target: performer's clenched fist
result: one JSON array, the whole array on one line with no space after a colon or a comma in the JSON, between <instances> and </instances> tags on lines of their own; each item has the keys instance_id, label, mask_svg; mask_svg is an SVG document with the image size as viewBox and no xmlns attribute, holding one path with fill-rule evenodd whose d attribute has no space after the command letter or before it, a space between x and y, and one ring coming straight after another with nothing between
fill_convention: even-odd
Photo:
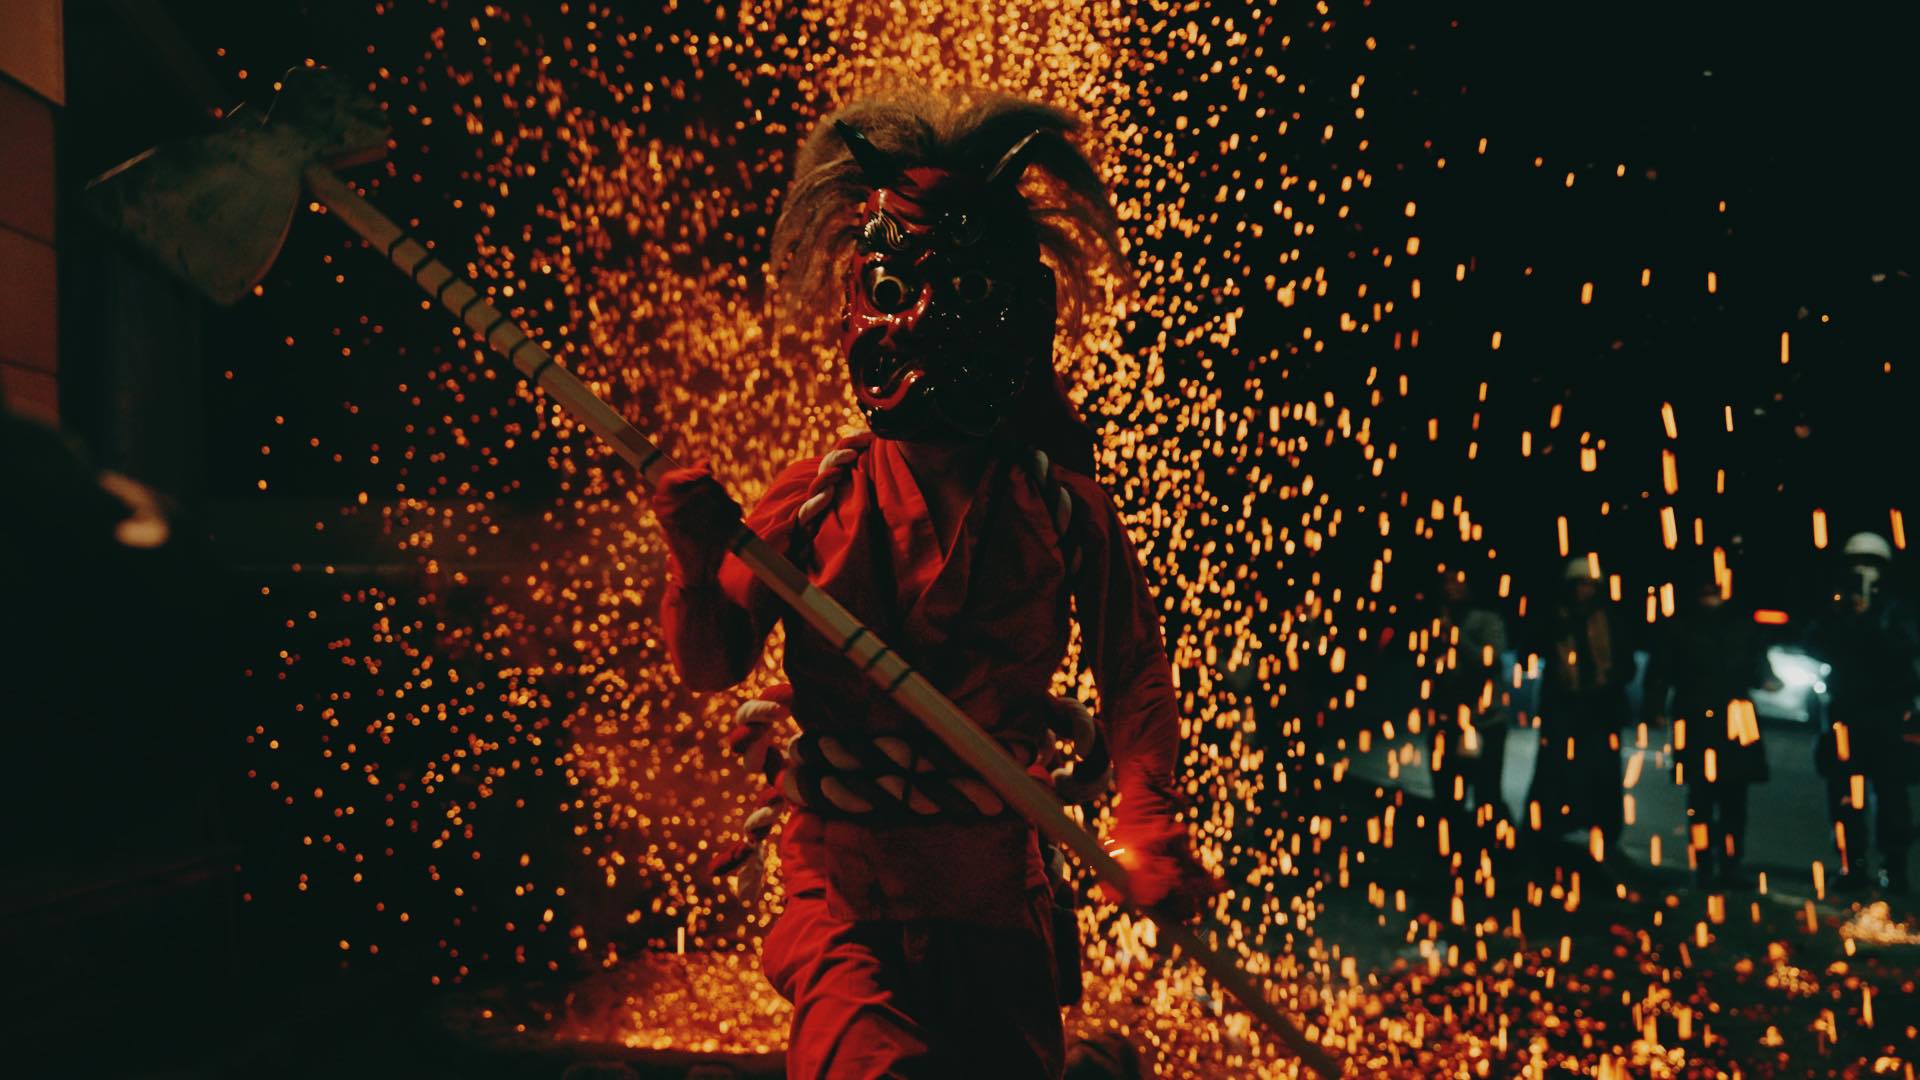
<instances>
[{"instance_id":1,"label":"performer's clenched fist","mask_svg":"<svg viewBox=\"0 0 1920 1080\"><path fill-rule=\"evenodd\" d=\"M700 589L714 584L730 541L739 527L744 512L712 475L707 462L666 472L651 494L651 504L663 530L673 565L681 584Z\"/></svg>"},{"instance_id":2,"label":"performer's clenched fist","mask_svg":"<svg viewBox=\"0 0 1920 1080\"><path fill-rule=\"evenodd\" d=\"M1115 825L1106 842L1109 851L1128 872L1128 901L1154 910L1157 916L1183 922L1198 913L1203 905L1225 889L1224 880L1203 866L1194 853L1187 827L1174 817L1166 787L1134 776L1123 780ZM1122 900L1116 891L1102 884L1101 894L1110 901Z\"/></svg>"}]
</instances>

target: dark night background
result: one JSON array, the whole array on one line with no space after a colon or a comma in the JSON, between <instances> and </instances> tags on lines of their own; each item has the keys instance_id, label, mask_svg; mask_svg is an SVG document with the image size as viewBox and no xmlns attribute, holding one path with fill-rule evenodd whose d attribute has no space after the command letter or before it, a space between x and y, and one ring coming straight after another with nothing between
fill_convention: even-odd
<instances>
[{"instance_id":1,"label":"dark night background","mask_svg":"<svg viewBox=\"0 0 1920 1080\"><path fill-rule=\"evenodd\" d=\"M102 510L47 493L6 526L6 725L16 767L5 797L5 947L14 968L0 1011L9 1046L31 1075L306 1075L368 1068L363 1048L393 1045L392 1072L460 1062L428 979L446 968L444 943L404 940L346 964L336 942L367 932L324 881L297 890L306 822L249 779L246 740L278 698L269 684L287 613L345 589L409 581L414 566L369 519L336 512L392 473L335 449L383 443L410 415L378 347L323 366L291 366L281 338L330 336L353 313L402 358L445 342L446 328L394 280L335 311L320 258L374 259L301 220L262 300L219 311L170 284L99 231L75 197L86 179L155 142L209 129L209 108L254 99L270 74L310 59L358 72L371 38L412 42L450 15L416 4L376 20L369 4L70 1L66 6L68 101L59 115L61 427L97 465L126 473L168 498L176 539L158 552L120 552L80 536ZM1571 508L1576 551L1596 549L1637 582L1704 578L1705 560L1659 545L1661 401L1682 416L1680 521L1723 466L1730 496L1714 501L1706 542L1733 551L1741 603L1804 615L1831 593L1831 576L1811 546L1811 512L1825 509L1833 537L1887 526L1889 508L1920 509L1908 446L1915 401L1916 222L1912 11L1721 4L1498 5L1387 0L1338 12L1338 27L1288 54L1312 95L1339 102L1362 38L1383 43L1367 64L1376 185L1353 198L1349 235L1320 238L1326 253L1419 235L1423 255L1369 279L1390 296L1421 274L1420 346L1403 354L1415 393L1379 418L1403 449L1391 489L1467 498L1523 594L1545 590L1559 573L1550 506ZM426 177L418 186L387 181L378 201L464 257L472 229ZM1334 350L1295 362L1269 399L1356 393L1366 372ZM6 469L54 492L57 451L21 435ZM553 495L543 453L506 460L527 507ZM1276 306L1241 321L1242 343L1299 341ZM1349 494L1378 485L1354 453L1347 476L1319 457L1317 483ZM1585 430L1607 441L1600 473L1572 469ZM1336 553L1314 565L1333 580L1369 572ZM1481 382L1492 386L1479 431L1467 430ZM527 1075L557 1074L559 1059L534 1058ZM407 159L465 169L450 152ZM326 581L287 567L335 565ZM563 845L523 822L529 844ZM1592 306L1574 303L1583 281L1596 283ZM1791 332L1791 363L1778 363L1781 332ZM1462 448L1476 436L1482 453L1469 469ZM1441 268L1471 260L1459 284ZM1533 457L1512 452L1530 430ZM511 973L498 956L482 975Z\"/></svg>"}]
</instances>

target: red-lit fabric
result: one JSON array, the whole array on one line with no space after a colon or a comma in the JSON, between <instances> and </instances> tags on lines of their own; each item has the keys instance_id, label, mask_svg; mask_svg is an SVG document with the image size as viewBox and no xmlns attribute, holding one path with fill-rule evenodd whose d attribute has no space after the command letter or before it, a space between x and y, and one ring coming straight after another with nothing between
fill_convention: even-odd
<instances>
[{"instance_id":1,"label":"red-lit fabric","mask_svg":"<svg viewBox=\"0 0 1920 1080\"><path fill-rule=\"evenodd\" d=\"M762 963L771 984L795 1005L786 1072L790 1080L955 1080L979 1077L1013 1080L1051 1080L1062 1075L1065 1039L1055 994L1045 892L1033 896L1029 929L988 928L943 921L853 921L836 916L819 893L795 894L765 940Z\"/></svg>"}]
</instances>

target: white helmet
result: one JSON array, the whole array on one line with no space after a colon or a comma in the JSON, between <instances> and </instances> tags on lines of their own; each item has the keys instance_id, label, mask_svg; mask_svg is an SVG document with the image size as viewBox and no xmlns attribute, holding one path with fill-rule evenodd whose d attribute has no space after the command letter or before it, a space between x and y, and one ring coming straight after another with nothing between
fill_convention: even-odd
<instances>
[{"instance_id":1,"label":"white helmet","mask_svg":"<svg viewBox=\"0 0 1920 1080\"><path fill-rule=\"evenodd\" d=\"M1891 562L1893 558L1893 549L1885 538L1874 532L1858 532L1849 537L1843 546L1843 554L1851 559L1870 558Z\"/></svg>"},{"instance_id":2,"label":"white helmet","mask_svg":"<svg viewBox=\"0 0 1920 1080\"><path fill-rule=\"evenodd\" d=\"M1592 581L1597 579L1588 556L1577 556L1568 560L1563 569L1563 580L1569 582Z\"/></svg>"}]
</instances>

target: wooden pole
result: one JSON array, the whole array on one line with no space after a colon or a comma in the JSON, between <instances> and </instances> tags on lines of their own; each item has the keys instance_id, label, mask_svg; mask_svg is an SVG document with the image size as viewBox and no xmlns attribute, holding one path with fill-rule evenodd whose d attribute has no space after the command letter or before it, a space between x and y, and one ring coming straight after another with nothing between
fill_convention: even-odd
<instances>
[{"instance_id":1,"label":"wooden pole","mask_svg":"<svg viewBox=\"0 0 1920 1080\"><path fill-rule=\"evenodd\" d=\"M728 548L781 599L891 697L919 720L1007 802L1053 841L1067 847L1102 880L1128 896L1127 872L1091 833L1072 822L1053 793L1030 776L997 743L914 668L744 523L731 540ZM332 213L504 357L535 387L546 392L608 443L651 486L677 465L666 453L603 401L461 275L448 267L324 165L311 165L304 174L307 187ZM1295 1027L1231 959L1182 927L1169 924L1165 930L1322 1078L1340 1076L1339 1066Z\"/></svg>"}]
</instances>

